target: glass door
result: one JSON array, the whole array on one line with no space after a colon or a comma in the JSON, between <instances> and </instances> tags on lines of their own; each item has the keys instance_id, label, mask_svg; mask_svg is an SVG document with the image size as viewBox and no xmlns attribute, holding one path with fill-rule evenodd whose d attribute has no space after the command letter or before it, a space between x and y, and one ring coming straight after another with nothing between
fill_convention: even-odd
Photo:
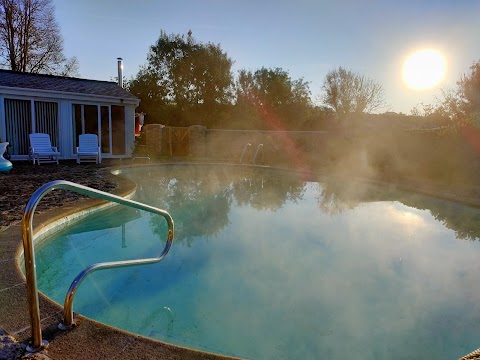
<instances>
[{"instance_id":1,"label":"glass door","mask_svg":"<svg viewBox=\"0 0 480 360\"><path fill-rule=\"evenodd\" d=\"M125 136L125 107L123 106L111 105L111 123L112 147L112 155L125 155L126 151Z\"/></svg>"},{"instance_id":2,"label":"glass door","mask_svg":"<svg viewBox=\"0 0 480 360\"><path fill-rule=\"evenodd\" d=\"M76 153L76 148L78 145L78 135L87 133L98 134L102 155L126 155L125 118L125 107L116 105L101 105L73 104L73 124L72 128L74 141L74 147L73 152Z\"/></svg>"},{"instance_id":3,"label":"glass door","mask_svg":"<svg viewBox=\"0 0 480 360\"><path fill-rule=\"evenodd\" d=\"M101 106L100 112L101 122L101 126L100 124L101 130L101 148L102 154L111 155L111 148L110 125L110 111L109 106Z\"/></svg>"}]
</instances>

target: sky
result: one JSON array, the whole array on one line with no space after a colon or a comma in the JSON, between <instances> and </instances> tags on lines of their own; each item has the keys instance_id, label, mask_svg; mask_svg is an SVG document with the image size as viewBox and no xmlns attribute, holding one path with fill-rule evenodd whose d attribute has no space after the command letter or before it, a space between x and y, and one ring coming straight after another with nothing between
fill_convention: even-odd
<instances>
[{"instance_id":1,"label":"sky","mask_svg":"<svg viewBox=\"0 0 480 360\"><path fill-rule=\"evenodd\" d=\"M330 71L341 66L373 79L382 85L385 93L386 107L381 110L407 113L419 103L432 104L441 98L441 90L453 87L462 74L468 72L470 66L480 59L480 0L240 0L177 0L173 1L155 0L85 0L79 1L53 0L56 16L64 41L64 52L67 57L76 56L79 61L79 77L100 80L112 80L117 74L117 56L124 59L124 74L128 79L136 75L140 67L145 64L149 48L159 37L161 29L169 34L186 34L190 29L197 41L204 43L211 42L219 45L234 62L233 72L243 69L254 71L262 67L286 69L293 80L301 78L309 82L313 102L319 104L325 75ZM426 48L435 49L442 53L447 63L444 80L433 88L419 91L408 88L402 78L402 65L406 58L415 51Z\"/></svg>"}]
</instances>

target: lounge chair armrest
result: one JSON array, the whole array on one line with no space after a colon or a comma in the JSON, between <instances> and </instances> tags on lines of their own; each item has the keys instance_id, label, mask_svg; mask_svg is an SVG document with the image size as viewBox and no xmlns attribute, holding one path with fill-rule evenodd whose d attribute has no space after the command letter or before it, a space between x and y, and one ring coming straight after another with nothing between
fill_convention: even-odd
<instances>
[{"instance_id":1,"label":"lounge chair armrest","mask_svg":"<svg viewBox=\"0 0 480 360\"><path fill-rule=\"evenodd\" d=\"M58 148L54 146L52 146L52 150L56 152L58 152Z\"/></svg>"}]
</instances>

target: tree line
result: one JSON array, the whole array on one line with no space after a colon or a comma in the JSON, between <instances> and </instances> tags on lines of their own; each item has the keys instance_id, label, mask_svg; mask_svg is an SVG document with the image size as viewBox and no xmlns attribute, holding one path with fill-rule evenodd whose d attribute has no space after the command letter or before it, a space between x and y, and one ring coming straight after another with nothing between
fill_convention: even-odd
<instances>
[{"instance_id":1,"label":"tree line","mask_svg":"<svg viewBox=\"0 0 480 360\"><path fill-rule=\"evenodd\" d=\"M386 108L383 86L373 79L340 66L328 72L324 79L319 104L312 103L309 82L302 78L293 80L288 72L281 68L262 68L254 70L241 69L234 75L232 71L233 61L219 44L203 43L196 40L190 30L186 35L161 33L157 42L151 46L147 55L147 62L127 84L129 90L142 100L138 111L146 113L147 123L158 123L174 126L204 125L209 128L255 129L264 130L321 130L351 126L369 120L362 115L374 113ZM412 109L411 114L418 123L457 130L467 125L480 126L480 60L471 66L470 71L462 76L453 89L442 90L440 100L435 104L420 104Z\"/></svg>"},{"instance_id":2,"label":"tree line","mask_svg":"<svg viewBox=\"0 0 480 360\"><path fill-rule=\"evenodd\" d=\"M146 62L135 76L126 82L127 88L142 101L137 111L145 113L147 123L159 123L175 126L203 125L212 128L295 130L320 130L358 123L361 115L379 111L385 108L384 90L380 84L371 78L341 67L331 70L324 78L321 96L315 104L311 99L310 83L302 78L293 80L288 72L281 68L261 68L253 70L241 69L234 75L232 68L234 62L218 44L198 42L190 31L186 34L168 34L161 30L158 40L149 49ZM54 14L53 0L0 0L0 67L22 72L39 73L68 76L78 76L78 62L75 57L66 58L63 53L63 41ZM452 89L442 90L440 99L434 104L420 104L412 109L411 115L431 120L429 123L457 130L467 125L480 126L480 61L476 61Z\"/></svg>"},{"instance_id":3,"label":"tree line","mask_svg":"<svg viewBox=\"0 0 480 360\"><path fill-rule=\"evenodd\" d=\"M340 67L328 73L323 86L324 94L321 106L312 103L309 83L302 78L293 80L288 72L281 68L262 68L254 70L241 69L234 75L232 69L233 61L218 44L198 42L189 31L186 35L165 33L161 30L159 38L150 48L147 57L147 62L133 79L127 82L128 89L142 100L138 111L146 113L147 123L158 123L174 126L188 126L198 124L211 128L255 129L266 130L319 130L346 121L349 117L378 109L384 105L383 89L380 84L369 78Z\"/></svg>"}]
</instances>

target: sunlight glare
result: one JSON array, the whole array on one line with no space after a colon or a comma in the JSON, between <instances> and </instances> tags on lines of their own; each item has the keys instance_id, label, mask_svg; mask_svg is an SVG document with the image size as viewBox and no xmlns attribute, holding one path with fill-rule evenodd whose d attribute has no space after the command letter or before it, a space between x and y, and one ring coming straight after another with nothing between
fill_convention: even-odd
<instances>
[{"instance_id":1,"label":"sunlight glare","mask_svg":"<svg viewBox=\"0 0 480 360\"><path fill-rule=\"evenodd\" d=\"M411 230L418 230L423 227L427 226L425 219L421 216L413 211L399 210L394 206L390 206L386 208L386 213L394 223L400 224L402 226Z\"/></svg>"},{"instance_id":2,"label":"sunlight glare","mask_svg":"<svg viewBox=\"0 0 480 360\"><path fill-rule=\"evenodd\" d=\"M446 68L446 61L443 55L436 50L430 49L423 49L415 52L406 59L403 65L403 79L407 86L416 90L422 90L431 88L440 83L444 79Z\"/></svg>"}]
</instances>

